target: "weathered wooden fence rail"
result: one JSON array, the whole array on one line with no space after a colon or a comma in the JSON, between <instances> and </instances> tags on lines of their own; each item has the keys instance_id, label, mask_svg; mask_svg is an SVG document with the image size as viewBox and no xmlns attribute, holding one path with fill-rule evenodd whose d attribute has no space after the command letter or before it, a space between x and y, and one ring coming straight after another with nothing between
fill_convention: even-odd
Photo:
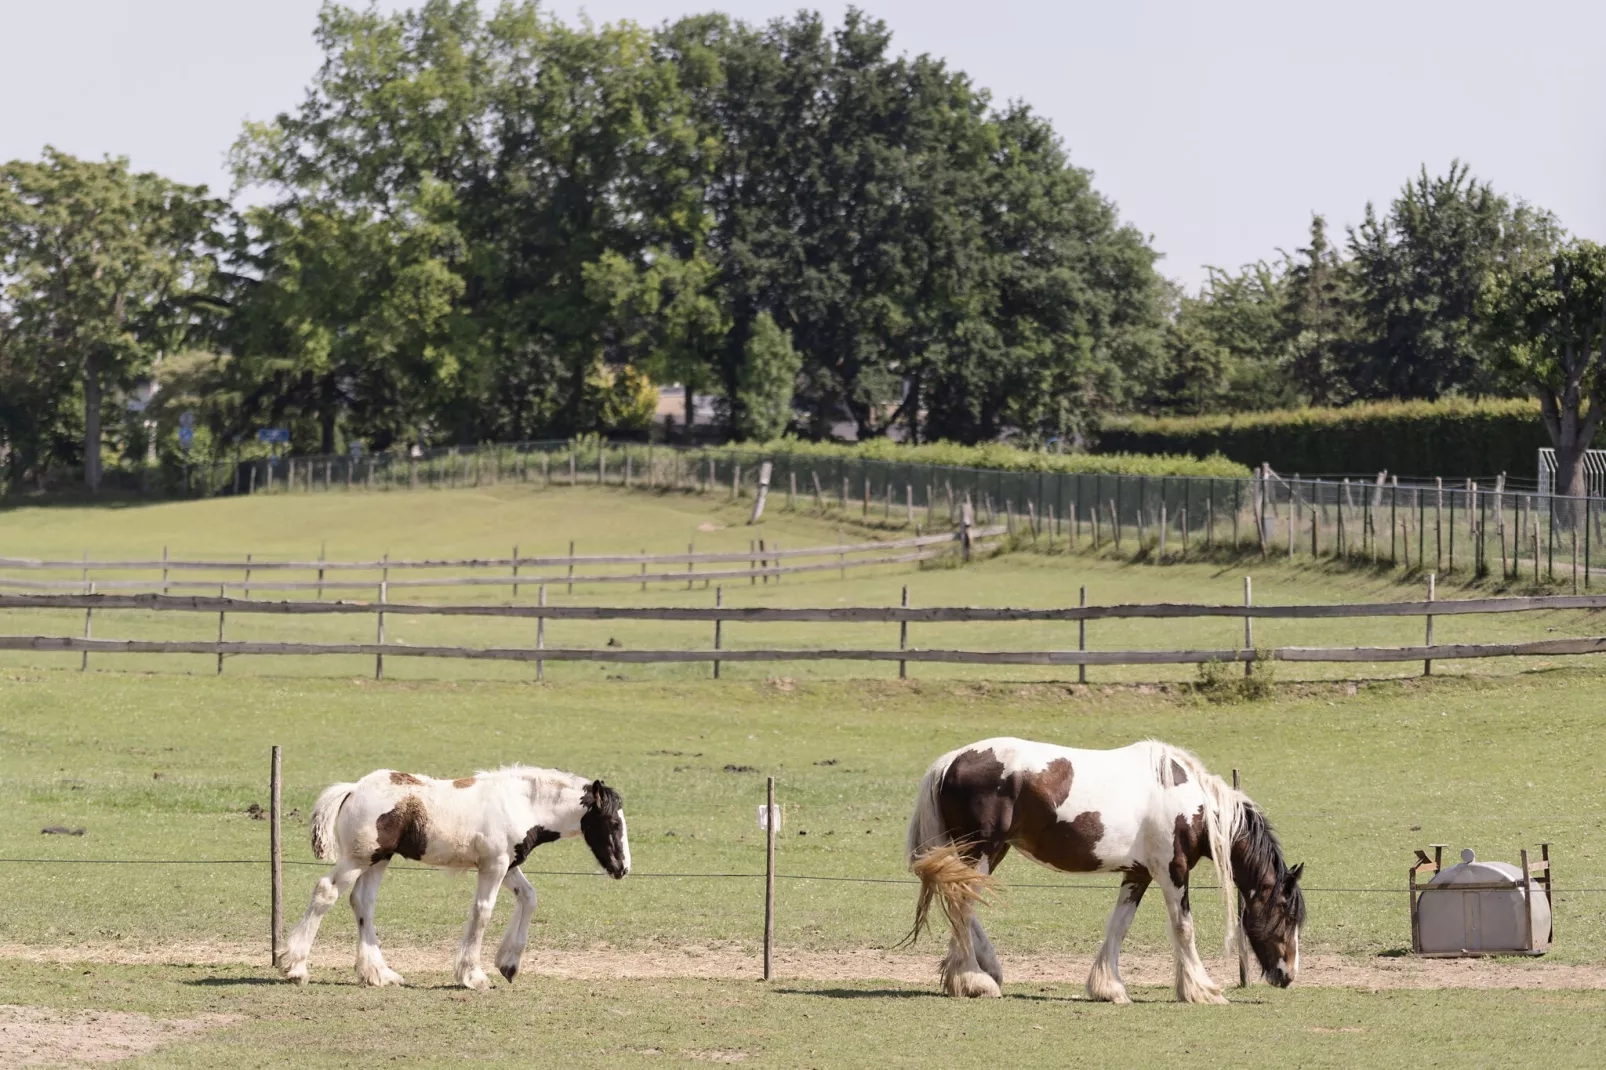
<instances>
[{"instance_id":1,"label":"weathered wooden fence rail","mask_svg":"<svg viewBox=\"0 0 1606 1070\"><path fill-rule=\"evenodd\" d=\"M31 590L127 590L159 590L232 587L248 591L369 590L384 582L391 588L496 587L537 587L541 585L681 583L701 581L780 578L789 575L911 563L934 559L968 544L985 548L987 541L1006 534L1006 527L998 525L891 540L788 549L762 546L755 550L696 553L548 556L358 561L319 560L303 561L143 559L119 560L0 558L0 570L27 572L72 571L80 578L65 581L0 575L0 588ZM450 568L469 570L509 570L506 574L389 579L390 573ZM160 579L92 578L91 573L161 571ZM575 573L575 568L638 565L643 571L618 573ZM256 579L253 573L317 573L317 580ZM325 573L348 573L356 571L379 573L379 577L361 580L325 578ZM183 579L182 573L239 573L233 578ZM517 571L523 568L562 568L566 573L540 575ZM695 571L697 565L743 564L748 568ZM685 570L646 572L647 566L686 565ZM784 564L808 558L830 558L826 561Z\"/></svg>"},{"instance_id":2,"label":"weathered wooden fence rail","mask_svg":"<svg viewBox=\"0 0 1606 1070\"><path fill-rule=\"evenodd\" d=\"M672 622L791 623L957 623L1211 618L1320 619L1429 616L1606 609L1606 595L1503 597L1363 603L1258 605L1151 603L1045 608L975 607L669 607L412 604L393 602L246 600L231 597L79 594L57 595L0 594L0 609L76 609L217 612L288 615L391 614L498 617L562 620L630 620Z\"/></svg>"}]
</instances>

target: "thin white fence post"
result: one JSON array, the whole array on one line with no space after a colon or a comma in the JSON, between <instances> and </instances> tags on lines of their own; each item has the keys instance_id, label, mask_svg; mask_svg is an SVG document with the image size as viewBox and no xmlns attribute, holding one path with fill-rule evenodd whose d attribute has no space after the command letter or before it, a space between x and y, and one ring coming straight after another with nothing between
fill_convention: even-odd
<instances>
[{"instance_id":1,"label":"thin white fence post","mask_svg":"<svg viewBox=\"0 0 1606 1070\"><path fill-rule=\"evenodd\" d=\"M1247 963L1244 942L1240 940L1238 946L1238 958L1239 988L1248 988ZM1235 792L1241 790L1239 772L1236 767L1232 769L1232 785ZM1243 897L1242 890L1236 891L1237 908L1241 917L1243 909Z\"/></svg>"},{"instance_id":2,"label":"thin white fence post","mask_svg":"<svg viewBox=\"0 0 1606 1070\"><path fill-rule=\"evenodd\" d=\"M278 744L271 747L270 776L270 846L271 918L270 922L271 960L274 967L280 966L283 947L282 868L281 800L282 794L281 749Z\"/></svg>"},{"instance_id":3,"label":"thin white fence post","mask_svg":"<svg viewBox=\"0 0 1606 1070\"><path fill-rule=\"evenodd\" d=\"M763 979L769 981L772 977L774 934L775 842L777 815L775 803L775 780L771 775L767 780L766 825L766 862Z\"/></svg>"}]
</instances>

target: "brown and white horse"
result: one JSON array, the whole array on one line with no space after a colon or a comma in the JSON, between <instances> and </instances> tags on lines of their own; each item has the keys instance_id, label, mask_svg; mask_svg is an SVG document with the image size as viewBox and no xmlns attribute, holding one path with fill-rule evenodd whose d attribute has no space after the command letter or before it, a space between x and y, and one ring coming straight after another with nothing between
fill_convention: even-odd
<instances>
[{"instance_id":1,"label":"brown and white horse","mask_svg":"<svg viewBox=\"0 0 1606 1070\"><path fill-rule=\"evenodd\" d=\"M453 969L458 984L481 990L490 984L479 964L481 944L500 886L515 895L515 911L495 959L500 971L509 982L516 977L536 904L536 891L519 868L535 846L582 835L600 866L617 880L630 872L629 836L619 794L603 782L556 770L514 766L451 781L390 770L376 770L356 783L334 784L321 794L313 810L311 837L315 857L337 863L317 884L306 914L290 935L281 964L288 979L305 984L308 978L308 958L322 918L348 888L360 935L355 970L362 983L378 986L403 983L403 978L387 966L379 947L373 918L378 887L391 857L399 856L436 867L477 871L477 890Z\"/></svg>"},{"instance_id":2,"label":"brown and white horse","mask_svg":"<svg viewBox=\"0 0 1606 1070\"><path fill-rule=\"evenodd\" d=\"M1209 771L1188 751L1152 740L1109 751L1080 750L1012 738L983 740L941 756L926 771L908 831L907 860L922 885L911 943L925 927L932 902L940 904L953 934L940 972L944 991L953 996L999 996L1003 975L992 946L974 912L995 882L992 875L1012 847L1043 866L1067 872L1121 872L1122 884L1086 987L1090 998L1121 1003L1129 1001L1119 974L1119 950L1146 888L1157 881L1169 911L1177 999L1188 1002L1225 1002L1220 987L1211 980L1197 952L1188 888L1190 870L1205 856L1215 862L1227 917L1226 945L1232 955L1246 938L1270 984L1287 987L1299 969L1299 934L1306 912L1299 881L1303 865L1289 869L1271 826L1252 801ZM1245 895L1241 918L1233 902L1234 885Z\"/></svg>"}]
</instances>

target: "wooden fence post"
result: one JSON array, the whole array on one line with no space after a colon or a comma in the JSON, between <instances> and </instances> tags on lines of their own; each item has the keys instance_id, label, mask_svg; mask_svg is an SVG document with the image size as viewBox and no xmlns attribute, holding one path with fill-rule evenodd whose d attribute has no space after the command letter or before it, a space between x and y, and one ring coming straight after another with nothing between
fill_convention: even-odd
<instances>
[{"instance_id":1,"label":"wooden fence post","mask_svg":"<svg viewBox=\"0 0 1606 1070\"><path fill-rule=\"evenodd\" d=\"M324 588L326 551L327 545L325 541L320 544L319 565L317 572L317 599L321 601L324 595Z\"/></svg>"},{"instance_id":2,"label":"wooden fence post","mask_svg":"<svg viewBox=\"0 0 1606 1070\"><path fill-rule=\"evenodd\" d=\"M644 560L641 563L640 572L643 578L641 584L641 590L644 594L647 590L647 582L645 578L647 574L647 563L645 559L648 555L645 547L641 549L641 555Z\"/></svg>"},{"instance_id":3,"label":"wooden fence post","mask_svg":"<svg viewBox=\"0 0 1606 1070\"><path fill-rule=\"evenodd\" d=\"M1087 623L1085 617L1078 619L1078 651L1085 653L1086 648ZM1078 683L1087 684L1087 665L1084 661L1078 664ZM1079 606L1084 609L1087 607L1087 589L1085 585L1080 588Z\"/></svg>"},{"instance_id":4,"label":"wooden fence post","mask_svg":"<svg viewBox=\"0 0 1606 1070\"><path fill-rule=\"evenodd\" d=\"M379 590L379 601L382 606L388 601L388 567L384 567ZM384 613L382 609L377 615L377 644L383 646L385 639ZM376 653L376 659L375 680L382 680L383 666L383 653ZM387 549L383 560L388 561L389 553Z\"/></svg>"},{"instance_id":5,"label":"wooden fence post","mask_svg":"<svg viewBox=\"0 0 1606 1070\"><path fill-rule=\"evenodd\" d=\"M281 828L282 790L281 749L278 744L271 747L270 774L270 849L271 917L270 923L271 959L274 968L280 967L283 948L282 875L282 841Z\"/></svg>"},{"instance_id":6,"label":"wooden fence post","mask_svg":"<svg viewBox=\"0 0 1606 1070\"><path fill-rule=\"evenodd\" d=\"M1434 619L1432 613L1426 614L1425 645L1431 647L1434 642ZM1428 590L1427 599L1430 603L1436 599L1436 574L1428 574ZM1432 672L1432 658L1424 659L1423 668L1423 676L1430 676Z\"/></svg>"},{"instance_id":7,"label":"wooden fence post","mask_svg":"<svg viewBox=\"0 0 1606 1070\"><path fill-rule=\"evenodd\" d=\"M1245 661L1244 673L1246 677L1252 675L1254 643L1253 626L1253 617L1246 614L1244 621L1244 638L1246 651L1249 655ZM1245 575L1244 580L1244 604L1246 608L1252 606L1252 577Z\"/></svg>"},{"instance_id":8,"label":"wooden fence post","mask_svg":"<svg viewBox=\"0 0 1606 1070\"><path fill-rule=\"evenodd\" d=\"M788 490L787 508L789 512L796 512L797 483L796 471L789 471L788 476L789 481Z\"/></svg>"},{"instance_id":9,"label":"wooden fence post","mask_svg":"<svg viewBox=\"0 0 1606 1070\"><path fill-rule=\"evenodd\" d=\"M772 977L774 934L775 843L777 819L777 812L775 804L775 780L771 775L767 780L766 825L766 859L763 979L769 981Z\"/></svg>"},{"instance_id":10,"label":"wooden fence post","mask_svg":"<svg viewBox=\"0 0 1606 1070\"><path fill-rule=\"evenodd\" d=\"M519 548L516 543L512 549L512 598L517 599L519 587L518 581L519 565Z\"/></svg>"},{"instance_id":11,"label":"wooden fence post","mask_svg":"<svg viewBox=\"0 0 1606 1070\"><path fill-rule=\"evenodd\" d=\"M162 570L162 594L165 596L170 593L168 581L169 579L169 570L168 566L169 558L169 547L164 544L162 559L163 563Z\"/></svg>"},{"instance_id":12,"label":"wooden fence post","mask_svg":"<svg viewBox=\"0 0 1606 1070\"><path fill-rule=\"evenodd\" d=\"M544 650L545 642L545 616L537 617L537 633L536 640L537 650ZM538 605L544 608L547 604L547 587L544 583L538 587ZM538 659L536 663L538 683L544 679L544 659Z\"/></svg>"},{"instance_id":13,"label":"wooden fence post","mask_svg":"<svg viewBox=\"0 0 1606 1070\"><path fill-rule=\"evenodd\" d=\"M217 640L220 645L224 642L225 634L225 611L221 609L218 616L218 627ZM222 675L225 656L220 648L216 660L216 675ZM224 585L219 585L219 599L226 598L226 589Z\"/></svg>"},{"instance_id":14,"label":"wooden fence post","mask_svg":"<svg viewBox=\"0 0 1606 1070\"><path fill-rule=\"evenodd\" d=\"M908 627L908 622L905 620L900 622L900 632L899 647L900 651L907 649ZM901 605L906 610L909 606L909 588L905 584L902 588ZM906 661L899 660L899 679L907 679Z\"/></svg>"},{"instance_id":15,"label":"wooden fence post","mask_svg":"<svg viewBox=\"0 0 1606 1070\"><path fill-rule=\"evenodd\" d=\"M913 526L915 522L914 515L914 504L912 484L906 483L906 526Z\"/></svg>"},{"instance_id":16,"label":"wooden fence post","mask_svg":"<svg viewBox=\"0 0 1606 1070\"><path fill-rule=\"evenodd\" d=\"M569 544L569 550L567 566L567 593L572 595L573 591L575 543L572 539Z\"/></svg>"},{"instance_id":17,"label":"wooden fence post","mask_svg":"<svg viewBox=\"0 0 1606 1070\"><path fill-rule=\"evenodd\" d=\"M734 462L733 467L730 499L734 501L738 499L740 495L741 467L740 462Z\"/></svg>"},{"instance_id":18,"label":"wooden fence post","mask_svg":"<svg viewBox=\"0 0 1606 1070\"><path fill-rule=\"evenodd\" d=\"M758 484L753 511L748 521L749 525L755 524L762 517L766 503L772 472L772 461L763 461L759 473Z\"/></svg>"},{"instance_id":19,"label":"wooden fence post","mask_svg":"<svg viewBox=\"0 0 1606 1070\"><path fill-rule=\"evenodd\" d=\"M714 647L716 651L722 649L722 621L716 617L714 624ZM716 598L715 603L716 609L723 606L722 585L716 587ZM721 662L717 658L713 663L713 676L716 680L720 678L721 668Z\"/></svg>"},{"instance_id":20,"label":"wooden fence post","mask_svg":"<svg viewBox=\"0 0 1606 1070\"><path fill-rule=\"evenodd\" d=\"M687 556L688 554L687 569L687 591L692 590L694 585L694 561L689 559L695 554L695 543L688 543Z\"/></svg>"},{"instance_id":21,"label":"wooden fence post","mask_svg":"<svg viewBox=\"0 0 1606 1070\"><path fill-rule=\"evenodd\" d=\"M250 586L252 553L247 553L245 559L243 590L243 598L250 599Z\"/></svg>"},{"instance_id":22,"label":"wooden fence post","mask_svg":"<svg viewBox=\"0 0 1606 1070\"><path fill-rule=\"evenodd\" d=\"M1435 518L1435 563L1436 571L1443 568L1443 482L1442 477L1436 477Z\"/></svg>"},{"instance_id":23,"label":"wooden fence post","mask_svg":"<svg viewBox=\"0 0 1606 1070\"><path fill-rule=\"evenodd\" d=\"M971 557L972 543L972 531L974 520L972 503L967 495L961 507L960 529L960 545L962 562L968 563Z\"/></svg>"},{"instance_id":24,"label":"wooden fence post","mask_svg":"<svg viewBox=\"0 0 1606 1070\"><path fill-rule=\"evenodd\" d=\"M86 608L84 623L84 636L86 640L91 638L92 608ZM87 649L82 652L80 671L87 671L89 653ZM91 581L88 585L88 594L93 595L95 591L95 584Z\"/></svg>"}]
</instances>

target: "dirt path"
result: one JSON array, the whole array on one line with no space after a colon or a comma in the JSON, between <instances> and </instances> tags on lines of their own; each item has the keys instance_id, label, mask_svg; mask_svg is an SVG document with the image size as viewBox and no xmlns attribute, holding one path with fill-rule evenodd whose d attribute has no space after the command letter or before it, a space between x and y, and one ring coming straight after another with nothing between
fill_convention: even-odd
<instances>
[{"instance_id":1,"label":"dirt path","mask_svg":"<svg viewBox=\"0 0 1606 1070\"><path fill-rule=\"evenodd\" d=\"M238 1020L228 1015L208 1015L192 1019L161 1020L137 1013L108 1011L69 1012L29 1006L0 1005L0 1068L52 1065L68 1062L113 1062L142 1054L196 1032Z\"/></svg>"},{"instance_id":2,"label":"dirt path","mask_svg":"<svg viewBox=\"0 0 1606 1070\"><path fill-rule=\"evenodd\" d=\"M1314 955L1305 957L1298 984L1373 989L1473 988L1478 989L1606 989L1606 965L1571 965L1503 960L1428 960L1405 957L1360 959L1336 955ZM635 978L755 979L761 971L758 954L734 948L686 946L652 950L595 949L550 951L531 948L524 959L525 974L586 979ZM138 947L122 945L82 945L58 948L0 943L0 957L39 962L91 962L132 965L257 965L270 974L262 947L199 943ZM861 950L836 952L777 951L774 973L779 979L816 982L881 980L920 984L935 983L937 956ZM1032 958L1003 956L1006 983L1082 983L1091 964L1091 956L1058 954ZM397 971L436 974L447 972L453 948L443 945L432 948L386 948L387 959ZM1169 955L1130 953L1122 956L1122 975L1129 984L1169 986L1173 969ZM350 948L324 944L314 951L314 967L349 970ZM1208 963L1217 981L1235 981L1236 963L1223 959Z\"/></svg>"}]
</instances>

